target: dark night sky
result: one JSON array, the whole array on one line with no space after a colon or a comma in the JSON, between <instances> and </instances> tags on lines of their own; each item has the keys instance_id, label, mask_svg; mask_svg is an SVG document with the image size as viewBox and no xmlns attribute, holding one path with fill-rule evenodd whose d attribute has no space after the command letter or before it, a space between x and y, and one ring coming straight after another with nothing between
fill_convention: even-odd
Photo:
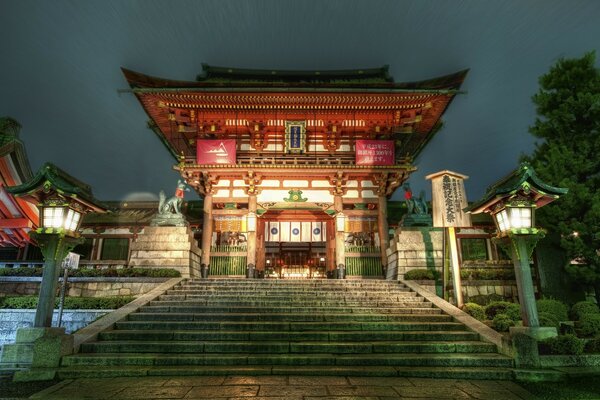
<instances>
[{"instance_id":1,"label":"dark night sky","mask_svg":"<svg viewBox=\"0 0 600 400\"><path fill-rule=\"evenodd\" d=\"M95 195L102 200L120 200L153 196L160 190L173 191L178 175L171 168L174 162L156 136L146 128L147 117L133 94L118 94L116 90L127 88L120 66L155 76L192 81L201 69L201 63L248 68L299 69L346 69L378 67L387 63L396 81L420 80L471 68L463 87L469 93L456 97L444 117L445 125L417 160L418 171L410 177L414 191L431 190L423 176L447 168L470 176L466 190L471 201L480 197L487 186L516 167L519 154L533 150L533 139L527 132L536 115L530 98L537 90L537 80L559 57L578 57L588 50L600 51L600 1L549 0L479 1L282 1L105 1L46 1L0 0L0 116L12 116L24 126L20 138L25 142L34 172L46 161L53 162L93 186Z\"/></svg>"}]
</instances>

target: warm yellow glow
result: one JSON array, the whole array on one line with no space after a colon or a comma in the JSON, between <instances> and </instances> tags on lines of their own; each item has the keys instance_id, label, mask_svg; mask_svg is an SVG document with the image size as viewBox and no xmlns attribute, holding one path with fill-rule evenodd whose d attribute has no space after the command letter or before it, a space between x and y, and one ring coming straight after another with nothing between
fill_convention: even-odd
<instances>
[{"instance_id":1,"label":"warm yellow glow","mask_svg":"<svg viewBox=\"0 0 600 400\"><path fill-rule=\"evenodd\" d=\"M63 207L45 207L43 213L43 227L50 228L59 228L63 227L64 211Z\"/></svg>"},{"instance_id":2,"label":"warm yellow glow","mask_svg":"<svg viewBox=\"0 0 600 400\"><path fill-rule=\"evenodd\" d=\"M76 231L77 229L81 214L71 209L69 209L67 215L67 217L65 221L65 229L71 231Z\"/></svg>"},{"instance_id":3,"label":"warm yellow glow","mask_svg":"<svg viewBox=\"0 0 600 400\"><path fill-rule=\"evenodd\" d=\"M502 210L501 212L496 214L495 216L497 220L499 230L502 231L506 231L508 228L508 217L507 212L506 210Z\"/></svg>"},{"instance_id":4,"label":"warm yellow glow","mask_svg":"<svg viewBox=\"0 0 600 400\"><path fill-rule=\"evenodd\" d=\"M525 207L521 208L510 208L510 228L530 228L532 224L531 219L531 208Z\"/></svg>"}]
</instances>

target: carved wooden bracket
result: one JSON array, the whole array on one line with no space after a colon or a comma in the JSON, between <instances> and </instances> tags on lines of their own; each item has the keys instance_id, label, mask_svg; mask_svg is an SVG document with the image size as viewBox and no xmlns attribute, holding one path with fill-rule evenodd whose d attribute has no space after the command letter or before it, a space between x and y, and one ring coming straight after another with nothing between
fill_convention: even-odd
<instances>
[{"instance_id":1,"label":"carved wooden bracket","mask_svg":"<svg viewBox=\"0 0 600 400\"><path fill-rule=\"evenodd\" d=\"M261 174L257 174L253 171L248 171L248 174L244 176L244 182L249 186L244 189L247 195L257 195L262 191L258 186L262 181L263 178Z\"/></svg>"},{"instance_id":2,"label":"carved wooden bracket","mask_svg":"<svg viewBox=\"0 0 600 400\"><path fill-rule=\"evenodd\" d=\"M330 193L334 195L344 195L347 193L347 189L345 186L347 182L347 176L341 171L337 171L335 175L329 177L329 182L332 186Z\"/></svg>"}]
</instances>

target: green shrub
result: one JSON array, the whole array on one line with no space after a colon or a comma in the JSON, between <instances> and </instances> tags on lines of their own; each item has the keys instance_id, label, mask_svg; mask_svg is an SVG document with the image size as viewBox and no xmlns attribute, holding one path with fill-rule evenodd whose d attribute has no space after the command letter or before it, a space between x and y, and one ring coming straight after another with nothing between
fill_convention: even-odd
<instances>
[{"instance_id":1,"label":"green shrub","mask_svg":"<svg viewBox=\"0 0 600 400\"><path fill-rule=\"evenodd\" d=\"M600 314L583 314L579 321L576 325L578 329L579 334L582 336L594 336L600 334Z\"/></svg>"},{"instance_id":2,"label":"green shrub","mask_svg":"<svg viewBox=\"0 0 600 400\"><path fill-rule=\"evenodd\" d=\"M475 303L467 303L463 306L462 310L471 316L480 321L483 321L485 318L485 311L483 307Z\"/></svg>"},{"instance_id":3,"label":"green shrub","mask_svg":"<svg viewBox=\"0 0 600 400\"><path fill-rule=\"evenodd\" d=\"M119 308L132 301L136 298L132 296L117 296L113 297L65 297L64 309L114 309ZM36 309L38 301L38 296L8 296L0 300L0 308L9 309ZM59 299L55 299L55 307L58 308Z\"/></svg>"},{"instance_id":4,"label":"green shrub","mask_svg":"<svg viewBox=\"0 0 600 400\"><path fill-rule=\"evenodd\" d=\"M482 306L486 306L493 302L501 301L505 300L503 296L493 293L489 295L480 295L470 296L469 299L470 302L478 304Z\"/></svg>"},{"instance_id":5,"label":"green shrub","mask_svg":"<svg viewBox=\"0 0 600 400\"><path fill-rule=\"evenodd\" d=\"M174 269L164 268L155 269L133 268L123 268L119 269L113 268L99 269L83 267L78 269L69 271L69 276L72 277L179 277L181 276L180 272ZM18 267L20 268L0 268L0 276L12 276L35 277L42 276L43 268ZM64 269L60 271L61 277L64 273Z\"/></svg>"},{"instance_id":6,"label":"green shrub","mask_svg":"<svg viewBox=\"0 0 600 400\"><path fill-rule=\"evenodd\" d=\"M573 320L580 320L583 314L596 314L600 313L599 306L594 303L590 301L582 301L573 305L571 309L570 315Z\"/></svg>"},{"instance_id":7,"label":"green shrub","mask_svg":"<svg viewBox=\"0 0 600 400\"><path fill-rule=\"evenodd\" d=\"M515 280L514 269L510 268L464 268L460 270L461 278L465 279L476 280Z\"/></svg>"},{"instance_id":8,"label":"green shrub","mask_svg":"<svg viewBox=\"0 0 600 400\"><path fill-rule=\"evenodd\" d=\"M598 338L591 339L585 342L584 352L589 353L600 353L600 337L596 337Z\"/></svg>"},{"instance_id":9,"label":"green shrub","mask_svg":"<svg viewBox=\"0 0 600 400\"><path fill-rule=\"evenodd\" d=\"M26 267L20 267L16 268L0 268L0 276L9 276L30 277L41 277L43 269L39 267L32 268Z\"/></svg>"},{"instance_id":10,"label":"green shrub","mask_svg":"<svg viewBox=\"0 0 600 400\"><path fill-rule=\"evenodd\" d=\"M492 327L499 332L504 332L508 331L510 327L515 325L515 321L508 315L507 314L499 313L493 318L492 323Z\"/></svg>"},{"instance_id":11,"label":"green shrub","mask_svg":"<svg viewBox=\"0 0 600 400\"><path fill-rule=\"evenodd\" d=\"M510 317L514 321L521 321L520 308L518 304L505 301L496 301L488 304L485 309L486 316L492 321L498 314L505 314Z\"/></svg>"},{"instance_id":12,"label":"green shrub","mask_svg":"<svg viewBox=\"0 0 600 400\"><path fill-rule=\"evenodd\" d=\"M406 280L433 280L437 278L437 273L434 271L428 269L422 268L424 269L414 269L410 270L405 273L404 278Z\"/></svg>"},{"instance_id":13,"label":"green shrub","mask_svg":"<svg viewBox=\"0 0 600 400\"><path fill-rule=\"evenodd\" d=\"M538 316L539 318L539 322L540 326L545 327L554 327L558 329L560 324L559 320L558 320L554 314L547 312L540 312Z\"/></svg>"},{"instance_id":14,"label":"green shrub","mask_svg":"<svg viewBox=\"0 0 600 400\"><path fill-rule=\"evenodd\" d=\"M565 304L558 300L552 299L541 299L536 301L537 309L540 314L545 313L551 314L559 321L568 321L568 308Z\"/></svg>"},{"instance_id":15,"label":"green shrub","mask_svg":"<svg viewBox=\"0 0 600 400\"><path fill-rule=\"evenodd\" d=\"M561 335L547 339L539 343L539 348L540 354L576 355L578 355L582 353L584 349L584 341L573 335L568 334L566 335Z\"/></svg>"}]
</instances>

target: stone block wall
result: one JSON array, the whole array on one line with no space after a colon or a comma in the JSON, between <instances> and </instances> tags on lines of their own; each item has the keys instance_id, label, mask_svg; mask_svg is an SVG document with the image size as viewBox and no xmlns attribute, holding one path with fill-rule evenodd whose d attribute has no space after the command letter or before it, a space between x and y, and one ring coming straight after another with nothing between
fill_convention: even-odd
<instances>
[{"instance_id":1,"label":"stone block wall","mask_svg":"<svg viewBox=\"0 0 600 400\"><path fill-rule=\"evenodd\" d=\"M195 277L199 276L201 251L198 247L194 238L193 233L189 227L145 227L143 233L139 234L136 240L131 244L131 248L129 266L133 267L150 268L171 268L179 271L182 277Z\"/></svg>"},{"instance_id":2,"label":"stone block wall","mask_svg":"<svg viewBox=\"0 0 600 400\"><path fill-rule=\"evenodd\" d=\"M18 328L24 328L33 327L35 316L35 310L10 310L0 309L0 346L9 343L14 343L16 336L16 332ZM111 311L112 310L63 310L62 321L62 326L66 328L66 333L71 333L88 325L95 320ZM53 316L53 326L56 326L58 313L56 309Z\"/></svg>"},{"instance_id":3,"label":"stone block wall","mask_svg":"<svg viewBox=\"0 0 600 400\"><path fill-rule=\"evenodd\" d=\"M390 241L390 246L387 250L388 259L387 278L393 280L403 279L405 272L415 268L429 268L434 269L441 273L443 262L443 232L440 228L422 227L402 227L397 229L394 235L394 239Z\"/></svg>"}]
</instances>

